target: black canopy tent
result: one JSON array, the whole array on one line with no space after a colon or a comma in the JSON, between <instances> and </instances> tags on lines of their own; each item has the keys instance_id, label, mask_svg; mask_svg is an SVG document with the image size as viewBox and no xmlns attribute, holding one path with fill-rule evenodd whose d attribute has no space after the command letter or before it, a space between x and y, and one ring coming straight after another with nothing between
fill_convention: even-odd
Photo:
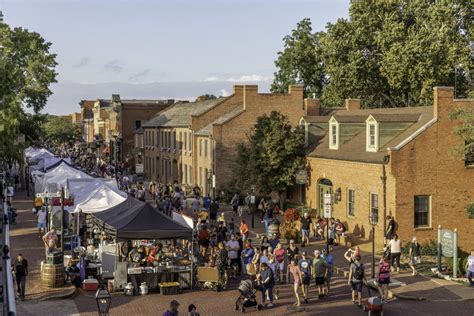
<instances>
[{"instance_id":1,"label":"black canopy tent","mask_svg":"<svg viewBox=\"0 0 474 316\"><path fill-rule=\"evenodd\" d=\"M108 234L116 238L117 241L144 239L192 239L193 231L191 228L184 226L165 215L147 203L143 202L131 197L123 202L105 211L92 214L92 219L93 223L100 227Z\"/></svg>"}]
</instances>

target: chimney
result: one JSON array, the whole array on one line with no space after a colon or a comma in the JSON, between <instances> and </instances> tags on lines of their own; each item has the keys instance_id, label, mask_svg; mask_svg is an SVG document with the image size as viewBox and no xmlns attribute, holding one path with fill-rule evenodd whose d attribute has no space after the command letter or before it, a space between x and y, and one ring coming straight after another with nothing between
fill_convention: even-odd
<instances>
[{"instance_id":1,"label":"chimney","mask_svg":"<svg viewBox=\"0 0 474 316\"><path fill-rule=\"evenodd\" d=\"M449 117L449 111L453 110L453 107L448 105L454 101L454 87L433 87L433 98L434 102L433 111L433 116L438 118L442 116Z\"/></svg>"},{"instance_id":2,"label":"chimney","mask_svg":"<svg viewBox=\"0 0 474 316\"><path fill-rule=\"evenodd\" d=\"M288 92L290 94L299 94L303 95L303 86L301 85L289 85Z\"/></svg>"},{"instance_id":3,"label":"chimney","mask_svg":"<svg viewBox=\"0 0 474 316\"><path fill-rule=\"evenodd\" d=\"M361 106L361 100L359 99L346 99L345 102L345 106L347 111L360 110Z\"/></svg>"},{"instance_id":4,"label":"chimney","mask_svg":"<svg viewBox=\"0 0 474 316\"><path fill-rule=\"evenodd\" d=\"M258 85L244 85L243 88L243 107L245 110L250 102L251 104L250 98L255 97L258 95Z\"/></svg>"},{"instance_id":5,"label":"chimney","mask_svg":"<svg viewBox=\"0 0 474 316\"><path fill-rule=\"evenodd\" d=\"M320 101L319 99L311 98L307 98L305 99L304 100L304 108L305 116L319 116L320 114Z\"/></svg>"}]
</instances>

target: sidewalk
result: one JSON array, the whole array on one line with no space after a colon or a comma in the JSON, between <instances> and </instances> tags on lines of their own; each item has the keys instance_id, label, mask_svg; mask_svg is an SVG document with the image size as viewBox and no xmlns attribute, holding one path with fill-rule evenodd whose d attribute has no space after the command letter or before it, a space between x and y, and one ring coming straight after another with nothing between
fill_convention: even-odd
<instances>
[{"instance_id":1,"label":"sidewalk","mask_svg":"<svg viewBox=\"0 0 474 316\"><path fill-rule=\"evenodd\" d=\"M25 191L18 191L15 196L12 204L17 210L18 215L16 219L17 224L12 226L10 239L11 241L12 258L15 258L20 252L28 262L29 269L29 273L27 277L26 288L26 300L39 299L51 296L55 296L61 293L65 292L71 288L69 285L61 288L51 288L43 287L41 283L41 261L45 260L44 246L40 238L36 227L37 221L36 215L32 212L33 198L32 193L28 198ZM19 306L24 302L16 301Z\"/></svg>"}]
</instances>

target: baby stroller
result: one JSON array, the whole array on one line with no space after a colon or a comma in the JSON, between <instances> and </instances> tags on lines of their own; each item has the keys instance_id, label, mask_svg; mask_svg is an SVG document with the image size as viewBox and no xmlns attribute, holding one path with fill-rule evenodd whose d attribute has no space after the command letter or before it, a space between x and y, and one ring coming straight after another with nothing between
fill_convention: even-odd
<instances>
[{"instance_id":1,"label":"baby stroller","mask_svg":"<svg viewBox=\"0 0 474 316\"><path fill-rule=\"evenodd\" d=\"M259 310L262 308L261 304L258 304L256 300L256 294L257 290L254 285L253 281L246 279L248 280L242 280L238 286L238 290L240 294L236 301L235 306L235 310L244 313L246 308L253 307L257 310Z\"/></svg>"}]
</instances>

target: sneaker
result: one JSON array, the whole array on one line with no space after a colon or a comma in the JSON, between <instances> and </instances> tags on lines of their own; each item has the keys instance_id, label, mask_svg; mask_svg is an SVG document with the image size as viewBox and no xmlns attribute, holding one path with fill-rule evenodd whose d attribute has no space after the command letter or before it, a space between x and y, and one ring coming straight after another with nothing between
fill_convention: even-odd
<instances>
[{"instance_id":1,"label":"sneaker","mask_svg":"<svg viewBox=\"0 0 474 316\"><path fill-rule=\"evenodd\" d=\"M308 299L306 298L304 298L303 302L306 304L308 304Z\"/></svg>"},{"instance_id":2,"label":"sneaker","mask_svg":"<svg viewBox=\"0 0 474 316\"><path fill-rule=\"evenodd\" d=\"M271 307L275 306L271 303L270 303L265 306L267 307Z\"/></svg>"}]
</instances>

